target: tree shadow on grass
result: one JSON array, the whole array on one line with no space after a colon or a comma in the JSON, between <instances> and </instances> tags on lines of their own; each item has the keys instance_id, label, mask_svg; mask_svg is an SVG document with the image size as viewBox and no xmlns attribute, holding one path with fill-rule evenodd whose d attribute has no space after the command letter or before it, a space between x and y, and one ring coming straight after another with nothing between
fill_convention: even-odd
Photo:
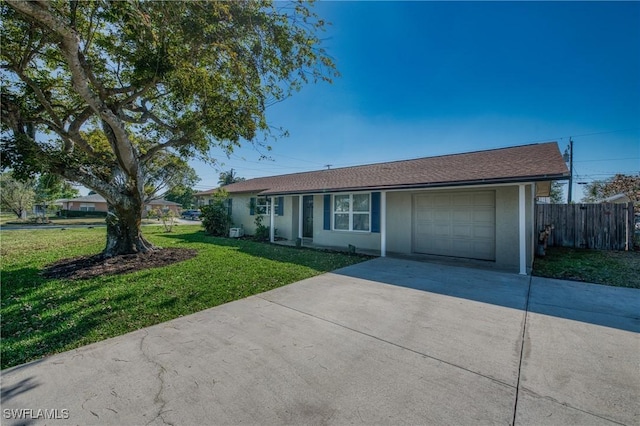
<instances>
[{"instance_id":1,"label":"tree shadow on grass","mask_svg":"<svg viewBox=\"0 0 640 426\"><path fill-rule=\"evenodd\" d=\"M109 286L112 280L108 279L94 280L56 280L44 278L36 268L23 268L2 273L3 282L1 299L2 325L2 369L21 364L47 355L93 342L110 336L100 337L100 330L116 313L108 307L117 305L119 310L135 309L136 303L133 290L110 297L107 303L100 303L105 299L104 288Z\"/></svg>"},{"instance_id":2,"label":"tree shadow on grass","mask_svg":"<svg viewBox=\"0 0 640 426\"><path fill-rule=\"evenodd\" d=\"M150 274L140 270L132 282L117 275L96 277L91 279L56 279L44 277L38 268L26 267L20 269L3 271L2 302L2 369L14 366L51 354L67 350L149 326L192 311L192 305L186 306L184 300L193 298L186 294L180 294L184 289L179 288L167 293L166 286L148 287L142 291L136 287L136 282L145 282ZM201 254L208 255L204 244L239 251L246 255L283 263L289 263L304 266L319 272L325 272L365 260L362 256L293 248L239 239L215 238L200 231L187 234L163 234L163 238L184 242L187 249L201 249ZM232 289L225 298L215 295L216 305L255 293L252 289L238 290ZM203 297L200 302L202 309L212 306L211 301ZM289 277L284 277L282 283L289 282ZM226 256L223 250L219 256Z\"/></svg>"},{"instance_id":3,"label":"tree shadow on grass","mask_svg":"<svg viewBox=\"0 0 640 426\"><path fill-rule=\"evenodd\" d=\"M320 272L328 272L352 264L371 259L375 257L361 254L356 254L332 250L321 250L313 248L299 247L292 247L256 241L250 239L217 237L209 236L203 230L188 234L168 234L163 237L178 240L193 244L208 244L233 249L248 255L283 263L290 263L310 268Z\"/></svg>"}]
</instances>

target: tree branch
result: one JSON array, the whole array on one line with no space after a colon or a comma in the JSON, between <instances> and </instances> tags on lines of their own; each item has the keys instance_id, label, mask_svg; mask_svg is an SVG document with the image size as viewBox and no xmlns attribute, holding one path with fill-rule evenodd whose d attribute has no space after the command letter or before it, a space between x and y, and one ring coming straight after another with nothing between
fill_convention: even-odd
<instances>
[{"instance_id":1,"label":"tree branch","mask_svg":"<svg viewBox=\"0 0 640 426\"><path fill-rule=\"evenodd\" d=\"M153 146L146 151L140 158L141 163L145 163L155 156L159 152L165 150L169 148L174 148L191 144L191 139L186 134L181 136L170 140L164 143L158 144Z\"/></svg>"},{"instance_id":2,"label":"tree branch","mask_svg":"<svg viewBox=\"0 0 640 426\"><path fill-rule=\"evenodd\" d=\"M151 119L155 123L160 126L173 133L175 133L180 130L170 125L165 122L143 105L135 108L126 108L130 111L142 114L140 119L133 119L137 121L130 121L133 123L138 123L142 120L147 121L145 120Z\"/></svg>"},{"instance_id":3,"label":"tree branch","mask_svg":"<svg viewBox=\"0 0 640 426\"><path fill-rule=\"evenodd\" d=\"M10 69L16 73L20 78L24 82L33 90L35 95L38 100L49 114L54 121L56 127L62 129L63 127L62 120L58 116L49 100L45 94L35 82L23 72L23 70L16 67L10 67Z\"/></svg>"},{"instance_id":4,"label":"tree branch","mask_svg":"<svg viewBox=\"0 0 640 426\"><path fill-rule=\"evenodd\" d=\"M81 135L80 130L81 126L93 115L93 111L90 107L86 107L81 113L76 116L74 120L70 125L68 130L68 134L71 140L77 145L84 151L91 156L95 158L99 158L95 151Z\"/></svg>"},{"instance_id":5,"label":"tree branch","mask_svg":"<svg viewBox=\"0 0 640 426\"><path fill-rule=\"evenodd\" d=\"M80 41L77 33L70 28L48 10L49 3L42 1L36 3L26 2L19 0L7 0L8 4L36 23L47 28L60 38L61 51L67 62L72 78L73 85L78 94L82 97L110 128L114 137L109 139L122 170L138 182L139 190L142 190L142 179L137 161L137 154L135 148L129 139L124 124L118 117L107 105L100 96L102 88L96 80L82 54L80 48ZM99 93L97 96L90 88L90 83L94 84Z\"/></svg>"}]
</instances>

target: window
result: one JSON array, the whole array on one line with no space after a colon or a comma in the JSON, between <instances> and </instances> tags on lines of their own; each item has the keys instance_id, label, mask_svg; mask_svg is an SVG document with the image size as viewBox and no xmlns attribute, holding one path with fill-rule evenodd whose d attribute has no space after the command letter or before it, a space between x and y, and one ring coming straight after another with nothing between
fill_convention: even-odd
<instances>
[{"instance_id":1,"label":"window","mask_svg":"<svg viewBox=\"0 0 640 426\"><path fill-rule=\"evenodd\" d=\"M93 204L81 204L80 207L80 211L88 212L91 211L95 211L95 205Z\"/></svg>"},{"instance_id":2,"label":"window","mask_svg":"<svg viewBox=\"0 0 640 426\"><path fill-rule=\"evenodd\" d=\"M271 209L270 211L271 206L270 199L266 197L258 197L256 199L255 210L255 214L262 215L271 215ZM280 197L274 197L275 211L276 216L280 210L279 209Z\"/></svg>"},{"instance_id":3,"label":"window","mask_svg":"<svg viewBox=\"0 0 640 426\"><path fill-rule=\"evenodd\" d=\"M334 219L333 230L358 231L366 232L370 231L370 194L341 194L334 196L334 202L333 209Z\"/></svg>"}]
</instances>

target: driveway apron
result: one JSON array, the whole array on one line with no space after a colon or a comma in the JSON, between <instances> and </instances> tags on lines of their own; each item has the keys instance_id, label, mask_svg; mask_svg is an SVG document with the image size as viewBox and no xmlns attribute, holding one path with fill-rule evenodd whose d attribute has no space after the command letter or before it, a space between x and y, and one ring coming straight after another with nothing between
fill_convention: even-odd
<instances>
[{"instance_id":1,"label":"driveway apron","mask_svg":"<svg viewBox=\"0 0 640 426\"><path fill-rule=\"evenodd\" d=\"M2 376L2 424L176 424L460 424L639 424L638 328L639 291L571 283L497 272L397 259L379 258L208 310L3 371Z\"/></svg>"}]
</instances>

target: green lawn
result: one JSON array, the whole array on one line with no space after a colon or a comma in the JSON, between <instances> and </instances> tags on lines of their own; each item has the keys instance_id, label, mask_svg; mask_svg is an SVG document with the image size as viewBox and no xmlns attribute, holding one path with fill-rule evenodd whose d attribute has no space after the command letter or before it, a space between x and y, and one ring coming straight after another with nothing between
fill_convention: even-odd
<instances>
[{"instance_id":1,"label":"green lawn","mask_svg":"<svg viewBox=\"0 0 640 426\"><path fill-rule=\"evenodd\" d=\"M8 222L14 221L18 221L18 219L15 214L11 214L6 212L0 212L0 225L3 225L7 223Z\"/></svg>"},{"instance_id":2,"label":"green lawn","mask_svg":"<svg viewBox=\"0 0 640 426\"><path fill-rule=\"evenodd\" d=\"M555 247L549 247L546 251L546 256L535 260L533 270L533 275L544 277L579 281L623 287L640 288L640 251L612 251L579 249Z\"/></svg>"},{"instance_id":3,"label":"green lawn","mask_svg":"<svg viewBox=\"0 0 640 426\"><path fill-rule=\"evenodd\" d=\"M159 246L192 248L199 251L195 258L166 267L145 270L118 276L107 276L86 280L45 279L40 273L44 266L60 259L99 253L105 244L105 228L5 231L0 233L1 273L2 282L0 312L2 319L1 369L98 341L255 294L345 266L363 261L365 257L256 243L251 241L216 238L205 235L200 226L182 225L171 233L165 233L162 227L144 227L145 236Z\"/></svg>"}]
</instances>

